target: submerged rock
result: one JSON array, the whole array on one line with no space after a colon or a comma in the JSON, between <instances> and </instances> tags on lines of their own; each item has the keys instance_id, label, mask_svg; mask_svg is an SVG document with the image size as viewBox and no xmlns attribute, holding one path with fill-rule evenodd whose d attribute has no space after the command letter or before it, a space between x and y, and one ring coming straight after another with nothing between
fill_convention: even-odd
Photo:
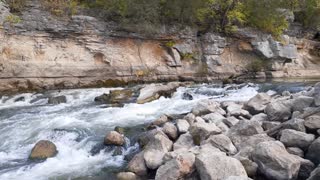
<instances>
[{"instance_id":1,"label":"submerged rock","mask_svg":"<svg viewBox=\"0 0 320 180\"><path fill-rule=\"evenodd\" d=\"M66 96L57 96L55 97L49 97L48 102L48 104L52 104L56 105L57 104L66 103L67 101L67 100Z\"/></svg>"},{"instance_id":2,"label":"submerged rock","mask_svg":"<svg viewBox=\"0 0 320 180\"><path fill-rule=\"evenodd\" d=\"M94 101L99 103L110 104L121 104L131 102L132 100L133 93L132 90L128 89L125 89L121 90L113 90L108 94L104 94L95 98Z\"/></svg>"},{"instance_id":3,"label":"submerged rock","mask_svg":"<svg viewBox=\"0 0 320 180\"><path fill-rule=\"evenodd\" d=\"M48 159L46 158L54 157L58 152L56 147L55 144L50 141L46 140L42 140L38 142L37 142L33 148L29 157L30 159L35 160Z\"/></svg>"},{"instance_id":4,"label":"submerged rock","mask_svg":"<svg viewBox=\"0 0 320 180\"><path fill-rule=\"evenodd\" d=\"M120 146L124 145L125 141L124 136L121 134L115 131L110 131L112 132L109 132L106 136L104 140L104 144L107 145L115 145Z\"/></svg>"}]
</instances>

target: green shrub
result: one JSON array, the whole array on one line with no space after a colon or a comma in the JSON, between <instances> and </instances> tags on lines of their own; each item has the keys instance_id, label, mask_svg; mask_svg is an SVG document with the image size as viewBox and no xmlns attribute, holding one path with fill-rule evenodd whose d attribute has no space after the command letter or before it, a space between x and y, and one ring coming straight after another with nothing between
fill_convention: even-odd
<instances>
[{"instance_id":1,"label":"green shrub","mask_svg":"<svg viewBox=\"0 0 320 180\"><path fill-rule=\"evenodd\" d=\"M170 48L174 47L176 43L173 41L169 41L165 43L165 46L169 48Z\"/></svg>"},{"instance_id":2,"label":"green shrub","mask_svg":"<svg viewBox=\"0 0 320 180\"><path fill-rule=\"evenodd\" d=\"M11 24L11 25L20 23L21 22L21 18L18 16L14 15L10 15L6 17L5 22L7 22Z\"/></svg>"},{"instance_id":3,"label":"green shrub","mask_svg":"<svg viewBox=\"0 0 320 180\"><path fill-rule=\"evenodd\" d=\"M21 12L26 5L26 1L28 0L4 0L5 3L9 5L10 11L14 13L18 13Z\"/></svg>"},{"instance_id":4,"label":"green shrub","mask_svg":"<svg viewBox=\"0 0 320 180\"><path fill-rule=\"evenodd\" d=\"M249 72L254 73L260 72L266 69L266 62L265 64L264 60L258 59L256 60L255 60L249 63L246 68Z\"/></svg>"}]
</instances>

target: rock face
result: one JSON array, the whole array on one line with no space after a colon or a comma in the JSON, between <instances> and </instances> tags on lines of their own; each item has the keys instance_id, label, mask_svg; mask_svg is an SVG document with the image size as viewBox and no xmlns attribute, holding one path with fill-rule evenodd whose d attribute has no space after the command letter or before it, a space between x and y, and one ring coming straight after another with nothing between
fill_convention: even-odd
<instances>
[{"instance_id":1,"label":"rock face","mask_svg":"<svg viewBox=\"0 0 320 180\"><path fill-rule=\"evenodd\" d=\"M58 152L56 146L51 142L46 140L42 140L38 142L37 142L33 148L29 157L30 159L35 160L48 159L46 158L54 157Z\"/></svg>"},{"instance_id":2,"label":"rock face","mask_svg":"<svg viewBox=\"0 0 320 180\"><path fill-rule=\"evenodd\" d=\"M115 131L110 131L112 132L109 132L106 136L104 140L104 144L107 145L113 145L122 146L125 142L124 136L119 133Z\"/></svg>"},{"instance_id":3,"label":"rock face","mask_svg":"<svg viewBox=\"0 0 320 180\"><path fill-rule=\"evenodd\" d=\"M267 177L272 179L283 180L288 180L297 178L300 166L300 163L295 156L292 155L287 152L284 146L281 142L277 141L276 142L272 141L267 141L269 142L263 142L258 144L255 149L252 156L253 160L258 164L259 168L260 171Z\"/></svg>"},{"instance_id":4,"label":"rock face","mask_svg":"<svg viewBox=\"0 0 320 180\"><path fill-rule=\"evenodd\" d=\"M310 144L314 141L315 137L313 134L308 134L294 130L288 129L286 129L281 132L281 136L280 140L285 146L290 147L298 147L302 149L304 149L308 148Z\"/></svg>"},{"instance_id":5,"label":"rock face","mask_svg":"<svg viewBox=\"0 0 320 180\"><path fill-rule=\"evenodd\" d=\"M246 171L241 163L241 162L234 158L219 154L200 153L196 158L195 165L196 163L196 168L200 176L201 180L218 180L227 178L230 176L240 176L247 177Z\"/></svg>"}]
</instances>

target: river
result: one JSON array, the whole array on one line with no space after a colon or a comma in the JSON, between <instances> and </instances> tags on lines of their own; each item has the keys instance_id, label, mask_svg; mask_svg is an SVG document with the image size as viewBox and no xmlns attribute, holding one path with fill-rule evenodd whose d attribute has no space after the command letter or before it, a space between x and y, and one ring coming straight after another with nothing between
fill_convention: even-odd
<instances>
[{"instance_id":1,"label":"river","mask_svg":"<svg viewBox=\"0 0 320 180\"><path fill-rule=\"evenodd\" d=\"M73 179L114 179L114 173L122 169L127 163L125 156L139 150L137 143L131 137L127 138L128 145L124 147L122 155L114 156L113 149L102 145L103 139L107 132L117 126L124 127L136 127L132 134L137 134L142 130L138 127L152 121L163 114L183 114L189 112L200 100L212 98L218 101L246 101L259 92L278 93L287 90L294 92L306 89L309 85L305 83L268 83L237 85L231 85L224 87L219 84L201 84L179 88L171 99L162 97L158 100L142 105L133 103L127 104L123 107L106 107L105 105L97 104L93 101L95 97L113 90L108 88L90 89L82 89L51 91L40 93L25 93L12 96L2 96L0 100L0 180L8 180L41 180L52 179L56 180ZM40 162L30 161L28 157L32 148L36 142L45 138L55 143L59 152L57 156ZM66 95L67 103L55 105L46 104L49 96ZM189 101L182 98L185 92L192 94L194 99Z\"/></svg>"}]
</instances>

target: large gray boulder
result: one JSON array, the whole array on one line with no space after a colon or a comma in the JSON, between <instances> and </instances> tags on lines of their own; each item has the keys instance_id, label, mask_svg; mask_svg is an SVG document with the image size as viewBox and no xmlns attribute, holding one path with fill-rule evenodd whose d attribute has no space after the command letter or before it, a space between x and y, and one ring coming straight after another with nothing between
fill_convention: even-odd
<instances>
[{"instance_id":1,"label":"large gray boulder","mask_svg":"<svg viewBox=\"0 0 320 180\"><path fill-rule=\"evenodd\" d=\"M199 116L204 115L215 112L222 114L220 115L224 115L227 113L220 107L220 103L217 102L212 100L203 100L199 102L198 103L192 110L192 113L195 115Z\"/></svg>"},{"instance_id":2,"label":"large gray boulder","mask_svg":"<svg viewBox=\"0 0 320 180\"><path fill-rule=\"evenodd\" d=\"M304 156L304 151L302 149L295 147L288 147L287 150L288 153L298 156L303 158Z\"/></svg>"},{"instance_id":3,"label":"large gray boulder","mask_svg":"<svg viewBox=\"0 0 320 180\"><path fill-rule=\"evenodd\" d=\"M236 147L242 142L247 139L248 139L248 136L252 136L254 135L263 133L264 131L259 122L255 121L242 120L237 123L237 124L232 127L231 127L227 133L227 135L232 141Z\"/></svg>"},{"instance_id":4,"label":"large gray boulder","mask_svg":"<svg viewBox=\"0 0 320 180\"><path fill-rule=\"evenodd\" d=\"M311 173L316 167L310 160L304 159L300 157L297 157L297 158L300 162L300 167L298 175L299 179L307 179L310 175Z\"/></svg>"},{"instance_id":5,"label":"large gray boulder","mask_svg":"<svg viewBox=\"0 0 320 180\"><path fill-rule=\"evenodd\" d=\"M270 103L271 98L268 94L264 93L260 93L258 94L252 98L245 104L244 108L248 110L251 114L257 114L263 112L266 107L267 104Z\"/></svg>"},{"instance_id":6,"label":"large gray boulder","mask_svg":"<svg viewBox=\"0 0 320 180\"><path fill-rule=\"evenodd\" d=\"M298 177L298 173L300 168L300 162L296 157L296 156L289 154L282 143L278 141L266 141L268 142L263 142L258 144L252 154L253 161L257 163L259 168L259 171L263 173L267 178L279 180L290 180L295 179Z\"/></svg>"},{"instance_id":7,"label":"large gray boulder","mask_svg":"<svg viewBox=\"0 0 320 180\"><path fill-rule=\"evenodd\" d=\"M187 120L182 119L178 119L180 120L177 120L177 127L179 134L187 133L190 126L190 125Z\"/></svg>"},{"instance_id":8,"label":"large gray boulder","mask_svg":"<svg viewBox=\"0 0 320 180\"><path fill-rule=\"evenodd\" d=\"M156 175L155 180L171 180L182 179L193 172L194 171L195 155L192 153L182 153L184 154L180 154L175 158L165 163L164 165L160 166L156 173Z\"/></svg>"},{"instance_id":9,"label":"large gray boulder","mask_svg":"<svg viewBox=\"0 0 320 180\"><path fill-rule=\"evenodd\" d=\"M248 176L253 178L254 177L256 176L258 168L258 165L254 162L249 159L249 158L239 156L237 157L236 157L242 164L244 167Z\"/></svg>"},{"instance_id":10,"label":"large gray boulder","mask_svg":"<svg viewBox=\"0 0 320 180\"><path fill-rule=\"evenodd\" d=\"M208 143L224 152L228 153L229 154L233 155L237 153L237 149L236 148L231 141L228 136L221 134L217 135L211 135L208 139L203 142L202 143L202 144L206 144Z\"/></svg>"},{"instance_id":11,"label":"large gray boulder","mask_svg":"<svg viewBox=\"0 0 320 180\"><path fill-rule=\"evenodd\" d=\"M318 167L313 171L312 172L310 175L310 177L306 180L319 180L320 178L320 166Z\"/></svg>"},{"instance_id":12,"label":"large gray boulder","mask_svg":"<svg viewBox=\"0 0 320 180\"><path fill-rule=\"evenodd\" d=\"M186 133L181 135L180 136L177 140L173 145L174 152L175 151L179 149L189 149L193 147L194 146L195 146L194 144L192 135L188 134L190 133Z\"/></svg>"},{"instance_id":13,"label":"large gray boulder","mask_svg":"<svg viewBox=\"0 0 320 180\"><path fill-rule=\"evenodd\" d=\"M310 116L305 119L304 124L305 125L307 129L314 131L317 131L315 130L320 129L320 116L318 115L312 115L314 116Z\"/></svg>"},{"instance_id":14,"label":"large gray boulder","mask_svg":"<svg viewBox=\"0 0 320 180\"><path fill-rule=\"evenodd\" d=\"M314 90L314 98L315 104L316 106L320 106L320 82L316 84L315 83Z\"/></svg>"},{"instance_id":15,"label":"large gray boulder","mask_svg":"<svg viewBox=\"0 0 320 180\"><path fill-rule=\"evenodd\" d=\"M304 96L300 96L296 98L293 101L292 106L292 110L295 111L303 112L304 109L311 106L313 104L314 100L314 98L312 97Z\"/></svg>"},{"instance_id":16,"label":"large gray boulder","mask_svg":"<svg viewBox=\"0 0 320 180\"><path fill-rule=\"evenodd\" d=\"M238 176L247 177L246 171L240 161L234 158L230 157L227 156L217 152L217 153L213 152L209 153L205 152L201 152L200 154L196 156L196 160L195 163L197 171L198 172L201 179L202 180L218 180L225 179L231 176Z\"/></svg>"},{"instance_id":17,"label":"large gray boulder","mask_svg":"<svg viewBox=\"0 0 320 180\"><path fill-rule=\"evenodd\" d=\"M281 132L281 136L280 140L285 146L290 147L298 147L302 149L304 149L308 148L310 144L314 141L315 137L313 134L306 134L306 133L290 129L286 129Z\"/></svg>"},{"instance_id":18,"label":"large gray boulder","mask_svg":"<svg viewBox=\"0 0 320 180\"><path fill-rule=\"evenodd\" d=\"M291 117L291 106L287 104L290 102L280 101L276 101L268 104L265 109L265 113L268 115L268 119L271 121L278 121L283 122L287 120Z\"/></svg>"},{"instance_id":19,"label":"large gray boulder","mask_svg":"<svg viewBox=\"0 0 320 180\"><path fill-rule=\"evenodd\" d=\"M178 136L178 131L176 126L172 123L170 122L166 122L168 123L165 123L162 130L170 139L175 140Z\"/></svg>"},{"instance_id":20,"label":"large gray boulder","mask_svg":"<svg viewBox=\"0 0 320 180\"><path fill-rule=\"evenodd\" d=\"M230 102L229 104L228 102L227 111L230 116L240 117L238 116L244 117L250 119L252 117L250 113L246 110L242 109L243 107L244 106L239 104L233 103Z\"/></svg>"},{"instance_id":21,"label":"large gray boulder","mask_svg":"<svg viewBox=\"0 0 320 180\"><path fill-rule=\"evenodd\" d=\"M130 162L129 162L127 167L128 171L132 172L140 176L144 176L147 175L148 171L148 169L145 163L143 155L144 155L144 153L143 151L139 153L134 156Z\"/></svg>"},{"instance_id":22,"label":"large gray boulder","mask_svg":"<svg viewBox=\"0 0 320 180\"><path fill-rule=\"evenodd\" d=\"M225 117L219 113L217 112L213 113L212 113L202 116L202 117L206 122L210 122L215 123L220 122L225 119Z\"/></svg>"},{"instance_id":23,"label":"large gray boulder","mask_svg":"<svg viewBox=\"0 0 320 180\"><path fill-rule=\"evenodd\" d=\"M147 144L144 150L144 154L143 157L148 168L153 169L157 169L163 162L163 158L166 152L170 151L172 148L173 144L171 140L166 136L161 134L156 134L152 140Z\"/></svg>"},{"instance_id":24,"label":"large gray boulder","mask_svg":"<svg viewBox=\"0 0 320 180\"><path fill-rule=\"evenodd\" d=\"M318 138L314 141L312 143L309 147L306 155L306 159L308 159L312 161L312 162L316 164L314 165L319 165L320 163L320 137Z\"/></svg>"},{"instance_id":25,"label":"large gray boulder","mask_svg":"<svg viewBox=\"0 0 320 180\"><path fill-rule=\"evenodd\" d=\"M140 90L140 94L138 98L137 97L137 102L138 104L142 104L153 101L157 99L161 96L171 97L171 96L181 84L182 83L176 82L171 82L165 85L163 84L151 84L146 86Z\"/></svg>"},{"instance_id":26,"label":"large gray boulder","mask_svg":"<svg viewBox=\"0 0 320 180\"><path fill-rule=\"evenodd\" d=\"M197 144L204 140L208 138L210 135L219 134L222 132L220 128L219 128L213 123L197 122L192 125L189 130L194 140L198 141L198 143L196 141L195 144Z\"/></svg>"}]
</instances>

